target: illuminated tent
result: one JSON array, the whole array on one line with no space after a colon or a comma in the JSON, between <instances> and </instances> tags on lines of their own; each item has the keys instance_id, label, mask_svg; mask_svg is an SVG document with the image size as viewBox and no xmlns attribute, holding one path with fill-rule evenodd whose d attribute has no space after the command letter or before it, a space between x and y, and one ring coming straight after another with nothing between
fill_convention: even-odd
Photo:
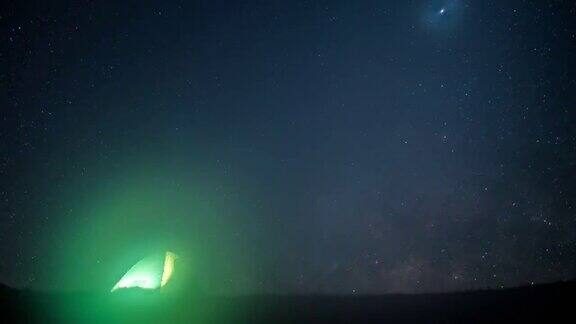
<instances>
[{"instance_id":1,"label":"illuminated tent","mask_svg":"<svg viewBox=\"0 0 576 324\"><path fill-rule=\"evenodd\" d=\"M166 253L162 254L148 256L138 262L127 271L125 275L121 278L111 290L112 292L118 289L127 288L156 289L164 287L170 279L174 270L174 263L177 258L177 255L168 251Z\"/></svg>"}]
</instances>

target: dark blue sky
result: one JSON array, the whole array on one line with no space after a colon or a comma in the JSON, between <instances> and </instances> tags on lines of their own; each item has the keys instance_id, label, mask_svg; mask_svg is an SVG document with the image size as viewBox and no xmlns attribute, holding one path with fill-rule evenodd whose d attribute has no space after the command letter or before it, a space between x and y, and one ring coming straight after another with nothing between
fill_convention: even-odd
<instances>
[{"instance_id":1,"label":"dark blue sky","mask_svg":"<svg viewBox=\"0 0 576 324\"><path fill-rule=\"evenodd\" d=\"M73 289L94 288L81 286L92 271L100 273L119 257L86 238L71 265L81 273L70 283L53 273L70 254L61 252L86 233L138 227L115 245L118 250L133 249L133 241L167 242L166 237L175 236L178 250L194 250L198 244L209 244L215 254L198 256L198 272L207 290L229 292L371 293L441 291L487 287L503 287L575 278L576 270L576 220L573 207L576 202L576 100L576 9L572 1L364 1L126 1L106 4L88 1L51 4L10 3L0 18L1 107L0 134L0 280L11 285ZM149 211L171 206L166 214L145 215L137 208L120 207L104 212L107 199L134 196L142 187L160 191L168 197L158 202L146 195ZM196 214L194 200L203 201L207 214ZM108 214L118 212L129 220L129 226ZM173 198L172 189L184 198Z\"/></svg>"}]
</instances>

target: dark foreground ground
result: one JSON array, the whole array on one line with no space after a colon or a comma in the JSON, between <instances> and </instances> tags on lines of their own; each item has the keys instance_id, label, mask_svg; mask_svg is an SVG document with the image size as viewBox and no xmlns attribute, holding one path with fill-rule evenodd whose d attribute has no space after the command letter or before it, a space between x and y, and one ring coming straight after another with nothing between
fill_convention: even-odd
<instances>
[{"instance_id":1,"label":"dark foreground ground","mask_svg":"<svg viewBox=\"0 0 576 324\"><path fill-rule=\"evenodd\" d=\"M77 323L361 323L371 322L380 323L413 322L422 323L521 322L525 321L572 322L576 317L576 281L527 287L488 291L480 291L444 294L400 295L340 297L318 296L261 296L228 298L209 296L131 291L112 294L46 294L22 292L0 287L0 322Z\"/></svg>"}]
</instances>

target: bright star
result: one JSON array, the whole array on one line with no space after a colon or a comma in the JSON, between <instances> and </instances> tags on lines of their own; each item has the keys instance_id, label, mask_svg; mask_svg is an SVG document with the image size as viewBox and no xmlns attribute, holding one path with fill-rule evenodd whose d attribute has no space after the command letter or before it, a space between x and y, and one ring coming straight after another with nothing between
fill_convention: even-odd
<instances>
[{"instance_id":1,"label":"bright star","mask_svg":"<svg viewBox=\"0 0 576 324\"><path fill-rule=\"evenodd\" d=\"M441 8L439 11L439 14L442 15L445 13L445 8Z\"/></svg>"}]
</instances>

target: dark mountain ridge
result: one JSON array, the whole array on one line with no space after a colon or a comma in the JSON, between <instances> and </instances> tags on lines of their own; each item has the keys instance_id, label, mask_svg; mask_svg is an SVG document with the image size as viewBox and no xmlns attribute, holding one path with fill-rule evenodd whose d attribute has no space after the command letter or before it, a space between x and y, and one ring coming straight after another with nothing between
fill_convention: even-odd
<instances>
[{"instance_id":1,"label":"dark mountain ridge","mask_svg":"<svg viewBox=\"0 0 576 324\"><path fill-rule=\"evenodd\" d=\"M94 323L191 323L316 323L425 322L429 323L522 321L527 320L541 320L550 321L571 317L571 296L576 293L576 281L570 281L515 288L447 293L347 296L261 295L237 297L223 297L191 292L163 293L150 291L130 290L112 294L72 293L36 293L29 291L18 291L5 286L0 287L2 316L15 322Z\"/></svg>"}]
</instances>

